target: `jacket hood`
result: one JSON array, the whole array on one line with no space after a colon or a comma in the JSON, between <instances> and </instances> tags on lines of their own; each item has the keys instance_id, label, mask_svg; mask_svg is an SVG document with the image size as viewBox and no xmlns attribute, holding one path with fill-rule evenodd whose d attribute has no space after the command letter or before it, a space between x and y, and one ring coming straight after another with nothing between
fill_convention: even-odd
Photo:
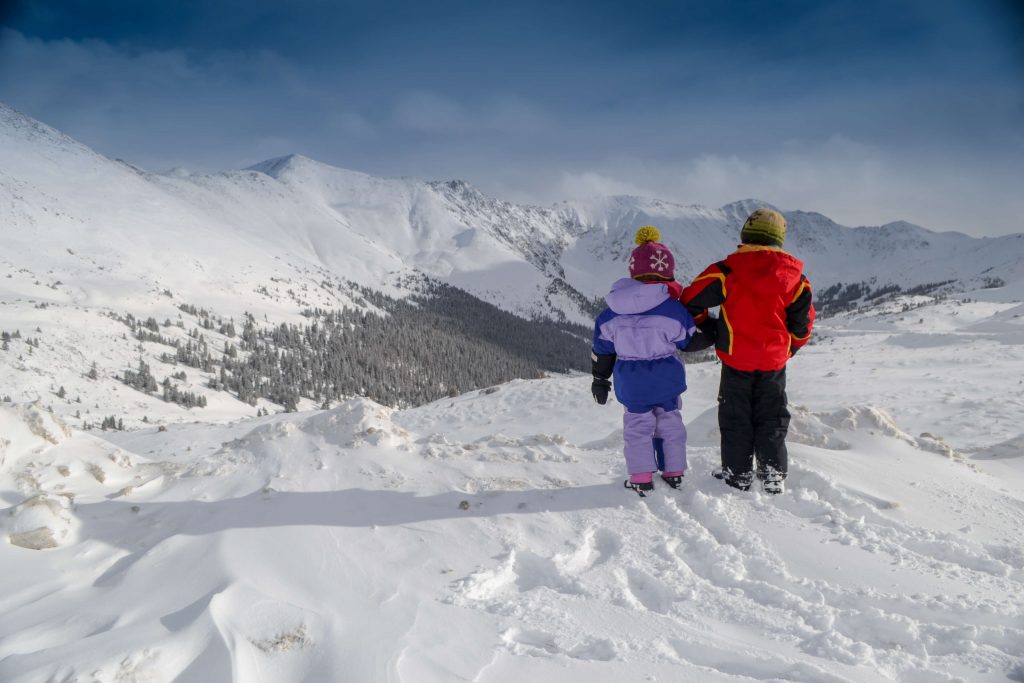
<instances>
[{"instance_id":1,"label":"jacket hood","mask_svg":"<svg viewBox=\"0 0 1024 683\"><path fill-rule=\"evenodd\" d=\"M731 261L735 263L742 262L749 278L773 289L768 283L776 283L775 286L790 289L798 285L803 269L803 262L797 258L779 248L756 245L742 244L727 260L727 264Z\"/></svg>"},{"instance_id":2,"label":"jacket hood","mask_svg":"<svg viewBox=\"0 0 1024 683\"><path fill-rule=\"evenodd\" d=\"M605 298L610 309L617 314L637 314L646 312L656 307L670 298L667 286L662 283L645 283L629 278L623 278L614 283L611 291Z\"/></svg>"}]
</instances>

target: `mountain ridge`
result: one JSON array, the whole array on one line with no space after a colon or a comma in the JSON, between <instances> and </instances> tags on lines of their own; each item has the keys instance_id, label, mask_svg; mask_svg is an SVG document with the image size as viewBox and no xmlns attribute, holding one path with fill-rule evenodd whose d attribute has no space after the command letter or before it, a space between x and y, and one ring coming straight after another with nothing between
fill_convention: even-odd
<instances>
[{"instance_id":1,"label":"mountain ridge","mask_svg":"<svg viewBox=\"0 0 1024 683\"><path fill-rule=\"evenodd\" d=\"M383 178L326 164L300 154L271 158L243 169L213 173L152 173L98 154L63 133L0 104L0 139L9 152L0 192L8 207L0 215L9 226L35 226L34 240L5 240L9 250L42 262L66 241L66 248L88 250L93 246L79 239L81 231L112 244L107 273L117 276L120 264L155 262L127 273L125 278L160 287L169 263L192 263L191 277L208 291L254 289L260 285L233 276L247 269L254 275L301 278L310 286L320 277L343 277L400 295L391 283L403 273L423 272L520 315L561 317L585 323L588 314L578 303L599 296L623 270L636 226L654 223L677 258L677 274L682 281L735 249L740 224L753 207L772 204L750 197L715 208L626 195L562 202L549 207L522 205L488 196L466 180L431 181L408 178ZM949 279L965 290L996 280L1011 282L1024 278L1024 252L1015 236L981 239L954 232L937 233L903 220L880 226L845 227L817 212L790 210L788 249L805 260L809 275L818 286L865 281L909 287ZM197 245L217 243L215 258ZM568 298L551 297L552 287L573 294ZM147 253L130 248L137 241Z\"/></svg>"},{"instance_id":2,"label":"mountain ridge","mask_svg":"<svg viewBox=\"0 0 1024 683\"><path fill-rule=\"evenodd\" d=\"M224 330L243 320L314 335L311 322L331 311L360 311L380 316L411 315L429 290L446 297L434 302L442 320L458 319L459 305L489 334L498 328L498 317L488 305L526 321L553 321L551 349L534 349L529 374L581 365L544 359L571 357L576 342L586 363L585 334L609 285L624 274L637 226L654 223L675 255L677 280L685 281L735 249L741 224L751 207L766 202L749 198L714 208L626 196L609 196L542 207L522 205L491 197L465 180L432 181L378 177L337 168L300 155L277 157L243 169L212 173L152 173L103 156L46 125L6 108L0 110L0 143L5 163L0 175L0 301L3 333L38 334L33 344L12 343L18 353L0 354L0 383L19 388L19 399L44 397L66 384L99 410L123 410L126 400L143 416L159 398L118 395L126 369L142 375L142 363L152 366L157 382L177 375L176 362L201 370L181 386L182 395L201 394L210 402L203 415L234 415L266 405L247 388L245 399L224 393L216 354L255 352L255 343L242 348ZM820 300L830 312L874 294L927 293L1006 286L985 297L1019 298L1024 280L1024 235L982 240L955 233L935 233L905 222L851 229L815 212L789 211L788 249L802 259ZM287 344L277 343L264 357L273 363L294 351L322 364L321 351L291 344L292 333L282 334ZM429 392L391 391L377 377L370 378L382 397L405 400L450 388L454 376L434 382ZM270 393L297 405L294 368L278 368L279 384ZM95 361L103 381L79 381ZM471 328L449 346L470 343ZM303 400L334 396L330 387ZM372 352L391 359L384 345Z\"/></svg>"}]
</instances>

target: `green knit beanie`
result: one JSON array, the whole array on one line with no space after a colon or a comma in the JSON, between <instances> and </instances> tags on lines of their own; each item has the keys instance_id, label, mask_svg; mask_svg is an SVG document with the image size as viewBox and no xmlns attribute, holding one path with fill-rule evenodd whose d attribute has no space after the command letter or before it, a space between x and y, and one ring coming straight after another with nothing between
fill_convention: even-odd
<instances>
[{"instance_id":1,"label":"green knit beanie","mask_svg":"<svg viewBox=\"0 0 1024 683\"><path fill-rule=\"evenodd\" d=\"M768 208L758 208L746 220L741 231L741 239L743 243L764 245L781 247L785 240L787 224L784 217L778 212Z\"/></svg>"}]
</instances>

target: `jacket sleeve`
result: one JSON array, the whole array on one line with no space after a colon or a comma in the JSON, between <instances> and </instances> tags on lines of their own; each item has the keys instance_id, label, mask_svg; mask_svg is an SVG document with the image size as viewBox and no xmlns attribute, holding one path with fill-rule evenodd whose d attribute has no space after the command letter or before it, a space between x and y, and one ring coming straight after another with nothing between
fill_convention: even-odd
<instances>
[{"instance_id":1,"label":"jacket sleeve","mask_svg":"<svg viewBox=\"0 0 1024 683\"><path fill-rule=\"evenodd\" d=\"M596 320L594 330L592 352L592 373L595 378L607 380L611 375L616 358L616 353L613 341L604 337L601 326L613 316L607 308Z\"/></svg>"},{"instance_id":2,"label":"jacket sleeve","mask_svg":"<svg viewBox=\"0 0 1024 683\"><path fill-rule=\"evenodd\" d=\"M681 300L694 319L697 326L701 326L708 318L707 310L720 305L725 301L726 291L725 281L730 269L722 262L718 262L705 269L688 287L683 290Z\"/></svg>"},{"instance_id":3,"label":"jacket sleeve","mask_svg":"<svg viewBox=\"0 0 1024 683\"><path fill-rule=\"evenodd\" d=\"M790 303L786 308L786 324L791 338L791 351L794 352L806 344L810 338L816 313L813 305L811 284L805 276L801 274L801 278Z\"/></svg>"},{"instance_id":4,"label":"jacket sleeve","mask_svg":"<svg viewBox=\"0 0 1024 683\"><path fill-rule=\"evenodd\" d=\"M674 341L678 350L683 350L687 348L694 336L697 329L694 321L692 317L685 307L679 306L678 319L681 325L681 329L680 333Z\"/></svg>"}]
</instances>

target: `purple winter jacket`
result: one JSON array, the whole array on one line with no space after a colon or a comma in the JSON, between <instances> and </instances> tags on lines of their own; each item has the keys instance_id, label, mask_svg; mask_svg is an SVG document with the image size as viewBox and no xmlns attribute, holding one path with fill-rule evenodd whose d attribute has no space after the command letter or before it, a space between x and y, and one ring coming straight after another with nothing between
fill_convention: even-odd
<instances>
[{"instance_id":1,"label":"purple winter jacket","mask_svg":"<svg viewBox=\"0 0 1024 683\"><path fill-rule=\"evenodd\" d=\"M669 295L668 288L662 283L643 283L627 277L615 282L610 293L605 298L609 307L599 315L595 324L593 351L597 355L615 354L617 358L613 371L613 384L617 399L629 409L643 410L675 399L686 390L685 368L675 351L686 348L696 329L692 317L680 303Z\"/></svg>"}]
</instances>

